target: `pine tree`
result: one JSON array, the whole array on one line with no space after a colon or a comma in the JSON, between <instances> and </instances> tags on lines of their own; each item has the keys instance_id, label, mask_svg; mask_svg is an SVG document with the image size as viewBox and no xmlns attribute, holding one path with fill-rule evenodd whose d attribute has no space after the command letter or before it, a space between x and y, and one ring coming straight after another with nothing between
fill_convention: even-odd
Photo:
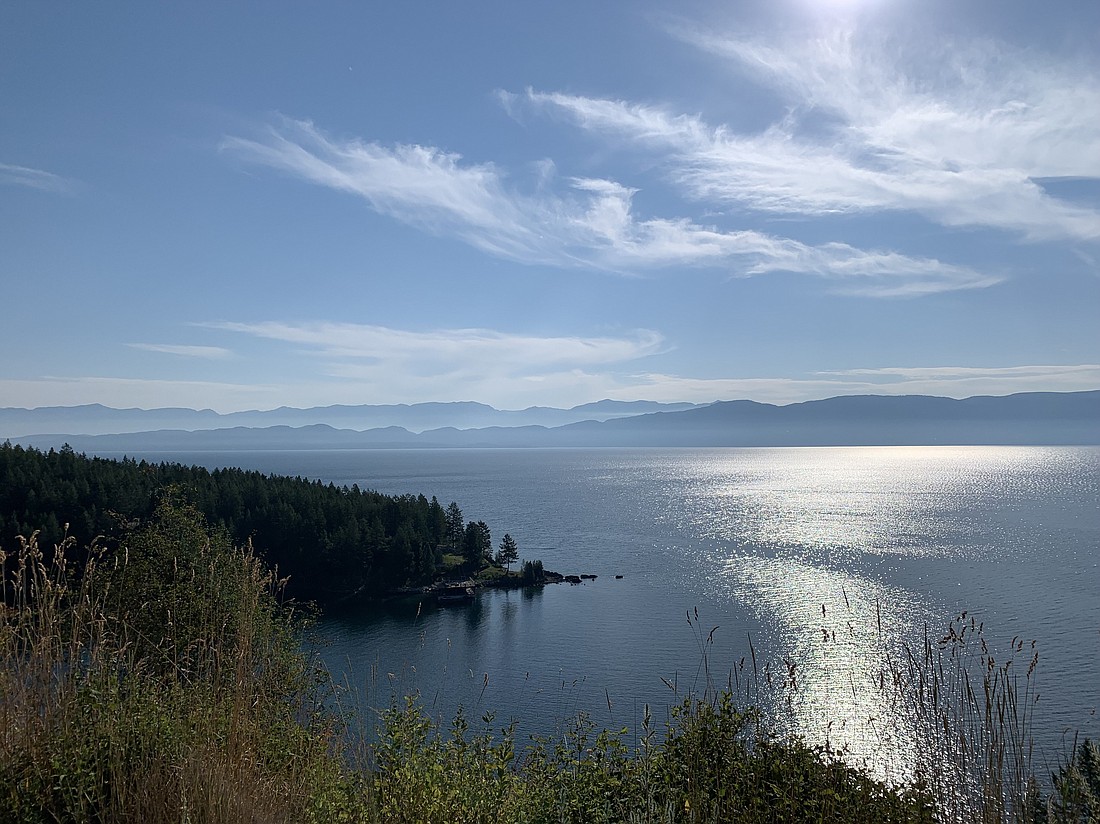
<instances>
[{"instance_id":1,"label":"pine tree","mask_svg":"<svg viewBox=\"0 0 1100 824\"><path fill-rule=\"evenodd\" d=\"M510 564L517 561L519 557L518 552L518 546L510 534L506 533L503 538L499 546L498 560L502 564L510 571Z\"/></svg>"},{"instance_id":2,"label":"pine tree","mask_svg":"<svg viewBox=\"0 0 1100 824\"><path fill-rule=\"evenodd\" d=\"M471 571L476 572L482 565L492 551L491 536L488 525L483 521L471 522L466 527L464 543L464 554Z\"/></svg>"},{"instance_id":3,"label":"pine tree","mask_svg":"<svg viewBox=\"0 0 1100 824\"><path fill-rule=\"evenodd\" d=\"M465 530L463 514L457 503L453 501L447 507L445 511L446 527L446 534L447 540L452 550L457 550L464 540Z\"/></svg>"}]
</instances>

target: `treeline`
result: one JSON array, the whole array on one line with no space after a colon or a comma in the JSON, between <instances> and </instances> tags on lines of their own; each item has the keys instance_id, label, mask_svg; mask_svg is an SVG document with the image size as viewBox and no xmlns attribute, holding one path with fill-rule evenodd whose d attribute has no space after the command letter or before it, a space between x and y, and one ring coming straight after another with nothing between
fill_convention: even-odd
<instances>
[{"instance_id":1,"label":"treeline","mask_svg":"<svg viewBox=\"0 0 1100 824\"><path fill-rule=\"evenodd\" d=\"M465 545L458 505L446 508L422 495L392 496L362 489L232 468L209 470L203 467L129 459L113 460L76 454L70 447L44 452L4 443L0 448L0 547L10 551L19 545L17 537L38 530L40 546L51 547L67 534L84 546L100 535L110 544L130 523L147 519L164 496L179 496L197 508L211 525L224 529L232 541L241 545L250 539L265 561L291 580L286 591L293 597L325 604L357 596L369 597L407 585L429 583L442 567L444 547L452 546L473 565L472 548ZM479 521L477 547L489 554L488 526Z\"/></svg>"}]
</instances>

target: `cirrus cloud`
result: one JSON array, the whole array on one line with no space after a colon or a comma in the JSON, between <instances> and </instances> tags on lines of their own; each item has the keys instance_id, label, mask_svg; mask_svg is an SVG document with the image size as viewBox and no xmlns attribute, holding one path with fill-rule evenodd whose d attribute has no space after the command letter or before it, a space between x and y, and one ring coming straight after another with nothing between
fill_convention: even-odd
<instances>
[{"instance_id":1,"label":"cirrus cloud","mask_svg":"<svg viewBox=\"0 0 1100 824\"><path fill-rule=\"evenodd\" d=\"M632 207L636 190L602 178L567 178L564 193L556 193L548 186L554 179L552 165L541 164L538 184L530 194L517 190L496 165L463 163L461 156L432 147L403 145L390 148L371 142L332 139L307 121L287 121L272 126L258 139L227 137L221 147L249 161L265 165L319 185L356 195L367 201L375 211L438 235L453 236L484 252L520 263L592 268L624 273L675 267L720 267L742 277L780 271L825 277L840 292L879 297L919 295L934 292L985 287L1001 281L1001 276L927 258L918 258L890 251L858 249L842 242L813 245L753 230L725 231L684 218L639 218Z\"/></svg>"},{"instance_id":2,"label":"cirrus cloud","mask_svg":"<svg viewBox=\"0 0 1100 824\"><path fill-rule=\"evenodd\" d=\"M296 345L302 352L329 359L335 364L401 364L412 367L416 374L443 374L471 368L481 371L501 370L516 374L536 373L542 369L612 364L635 359L663 351L663 337L657 332L642 329L621 337L540 336L509 333L486 329L446 329L423 331L400 330L376 325L330 322L297 323L269 321L256 323L222 322L203 324L209 327Z\"/></svg>"},{"instance_id":3,"label":"cirrus cloud","mask_svg":"<svg viewBox=\"0 0 1100 824\"><path fill-rule=\"evenodd\" d=\"M561 114L582 128L615 139L627 138L662 154L671 178L690 196L703 202L733 204L764 212L815 217L839 213L907 210L945 226L996 228L1032 241L1066 239L1091 242L1100 239L1100 212L1049 195L1041 180L1064 177L1100 179L1100 74L1095 67L1019 54L997 44L920 44L919 51L841 29L816 39L773 42L740 39L694 30L680 30L679 37L784 95L787 115L760 132L746 133L662 106L528 89L525 96L501 95L513 110L522 103Z\"/></svg>"},{"instance_id":4,"label":"cirrus cloud","mask_svg":"<svg viewBox=\"0 0 1100 824\"><path fill-rule=\"evenodd\" d=\"M129 347L146 351L173 355L183 357L215 360L222 359L232 356L232 351L221 347L200 345L183 345L136 343L129 343Z\"/></svg>"},{"instance_id":5,"label":"cirrus cloud","mask_svg":"<svg viewBox=\"0 0 1100 824\"><path fill-rule=\"evenodd\" d=\"M59 175L43 170L24 166L0 163L0 184L13 185L45 191L65 194L73 192L74 185L72 181Z\"/></svg>"}]
</instances>

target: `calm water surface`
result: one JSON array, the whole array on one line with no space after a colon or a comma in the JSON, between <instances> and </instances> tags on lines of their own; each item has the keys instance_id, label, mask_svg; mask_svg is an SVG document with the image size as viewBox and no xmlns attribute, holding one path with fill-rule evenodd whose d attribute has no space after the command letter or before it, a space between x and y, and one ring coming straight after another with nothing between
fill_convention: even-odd
<instances>
[{"instance_id":1,"label":"calm water surface","mask_svg":"<svg viewBox=\"0 0 1100 824\"><path fill-rule=\"evenodd\" d=\"M530 592L484 592L470 606L441 608L412 600L324 621L320 629L327 663L367 706L386 706L394 692L419 691L426 706L444 719L461 703L472 717L493 709L499 724L516 717L525 732L553 733L581 709L603 726L636 726L647 703L659 720L677 692L734 679L742 688L790 679L792 662L797 688L789 701L764 702L779 719L813 740L843 747L881 772L904 774L925 745L897 717L878 684L879 672L904 641L919 647L927 631L937 638L963 609L985 625L986 637L1000 650L1015 636L1038 640L1037 719L1042 758L1060 753L1066 729L1100 736L1096 712L1100 688L1100 448L1001 447L767 448L763 449L447 450L201 453L148 456L213 466L233 465L398 493L420 493L459 503L467 519L488 521L496 544L506 531L518 541L522 558L541 558L549 570L599 575L594 582Z\"/></svg>"}]
</instances>

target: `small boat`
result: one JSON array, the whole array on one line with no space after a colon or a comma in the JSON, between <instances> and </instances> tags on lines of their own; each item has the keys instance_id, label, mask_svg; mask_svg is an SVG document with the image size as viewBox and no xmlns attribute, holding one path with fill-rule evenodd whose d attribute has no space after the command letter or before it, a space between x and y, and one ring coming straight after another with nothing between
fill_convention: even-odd
<instances>
[{"instance_id":1,"label":"small boat","mask_svg":"<svg viewBox=\"0 0 1100 824\"><path fill-rule=\"evenodd\" d=\"M464 603L474 600L474 590L472 586L466 585L454 585L443 588L436 593L437 602L441 604Z\"/></svg>"}]
</instances>

